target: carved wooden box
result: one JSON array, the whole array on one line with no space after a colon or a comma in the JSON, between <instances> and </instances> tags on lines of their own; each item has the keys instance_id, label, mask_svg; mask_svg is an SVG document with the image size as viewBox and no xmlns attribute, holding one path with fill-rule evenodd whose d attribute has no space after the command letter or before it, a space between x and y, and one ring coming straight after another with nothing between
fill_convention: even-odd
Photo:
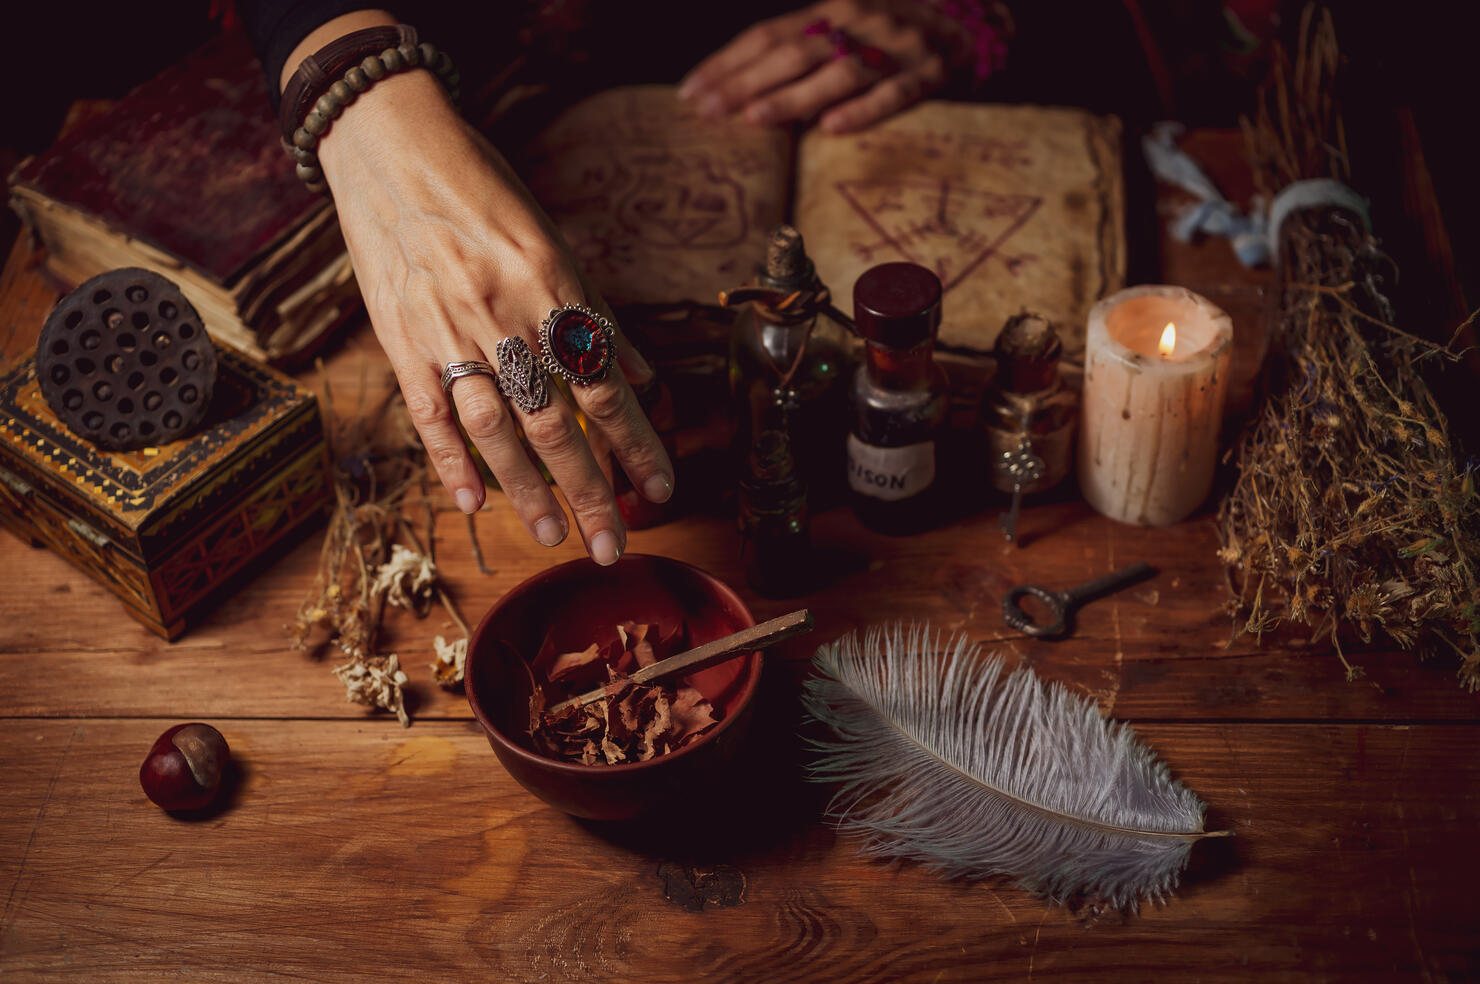
<instances>
[{"instance_id":1,"label":"carved wooden box","mask_svg":"<svg viewBox=\"0 0 1480 984\"><path fill-rule=\"evenodd\" d=\"M183 441L129 452L107 452L74 435L55 417L38 388L34 363L29 360L0 378L0 522L24 539L51 548L123 599L128 613L160 635L173 640L212 600L240 585L266 557L312 527L327 513L331 498L321 418L314 395L288 377L220 347L215 392L203 428Z\"/></svg>"}]
</instances>

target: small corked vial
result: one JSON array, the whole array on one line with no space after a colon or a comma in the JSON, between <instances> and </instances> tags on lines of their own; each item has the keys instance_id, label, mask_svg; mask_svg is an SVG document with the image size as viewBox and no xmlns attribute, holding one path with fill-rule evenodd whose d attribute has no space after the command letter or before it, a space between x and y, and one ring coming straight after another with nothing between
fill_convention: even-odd
<instances>
[{"instance_id":1,"label":"small corked vial","mask_svg":"<svg viewBox=\"0 0 1480 984\"><path fill-rule=\"evenodd\" d=\"M1019 487L1020 478L1007 467L1008 457L1022 447L1026 439L1031 454L1042 462L1041 476L1020 486L1025 495L1053 488L1069 473L1072 463L1072 443L1077 417L1077 401L1072 390L1064 385L1060 370L1062 344L1056 328L1048 319L1026 311L1007 320L995 344L996 374L983 399L982 416L987 439L992 484L1001 492L1012 493Z\"/></svg>"}]
</instances>

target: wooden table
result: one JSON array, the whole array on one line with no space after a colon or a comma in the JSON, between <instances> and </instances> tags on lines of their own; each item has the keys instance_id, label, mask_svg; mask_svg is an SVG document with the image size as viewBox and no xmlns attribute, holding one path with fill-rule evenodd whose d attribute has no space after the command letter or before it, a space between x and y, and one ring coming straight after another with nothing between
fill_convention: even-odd
<instances>
[{"instance_id":1,"label":"wooden table","mask_svg":"<svg viewBox=\"0 0 1480 984\"><path fill-rule=\"evenodd\" d=\"M775 767L725 820L677 836L580 822L548 808L503 774L461 697L433 687L426 666L440 619L392 621L386 640L412 674L413 727L347 703L328 665L289 649L284 627L309 589L319 544L313 536L174 644L162 642L125 617L114 598L54 556L0 536L6 587L0 595L0 892L0 973L6 980L219 981L412 979L434 981L964 981L1062 978L1148 980L1462 979L1479 973L1480 791L1475 765L1480 703L1457 686L1452 669L1381 651L1358 656L1367 676L1348 684L1333 654L1293 636L1231 642L1213 526L1206 513L1169 530L1142 531L1102 519L1077 500L1026 509L1024 549L1005 546L996 529L997 505L931 534L901 540L864 532L844 509L816 517L814 540L840 562L834 580L810 598L817 634L772 652L756 742ZM918 867L889 868L857 859L853 844L817 820L822 797L797 783L789 738L796 680L815 643L882 618L922 619L972 637L1091 697L1136 730L1209 805L1209 825L1234 829L1237 838L1203 843L1171 904L1090 926L1005 884L946 884ZM136 770L155 736L172 723L201 719L224 731L245 771L229 808L202 822L177 821L144 799ZM578 545L538 548L496 495L476 522L493 574L479 574L461 521L442 521L436 555L465 612L476 614L533 571L578 556ZM1003 590L1022 581L1068 586L1140 558L1160 566L1158 579L1083 610L1075 637L1055 644L1011 635L999 616ZM1263 276L1239 270L1222 243L1164 249L1164 276L1202 291L1234 313L1239 347L1235 401L1244 405L1257 356ZM631 535L630 550L681 557L737 585L761 618L789 609L746 592L731 520L694 516ZM39 280L23 242L0 275L0 326L7 358L28 350L55 295ZM382 376L383 357L366 329L335 353L327 370L339 394Z\"/></svg>"}]
</instances>

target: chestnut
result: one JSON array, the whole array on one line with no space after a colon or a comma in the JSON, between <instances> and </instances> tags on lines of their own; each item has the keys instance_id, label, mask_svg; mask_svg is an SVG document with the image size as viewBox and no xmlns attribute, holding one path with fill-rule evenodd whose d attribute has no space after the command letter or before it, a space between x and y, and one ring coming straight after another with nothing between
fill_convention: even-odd
<instances>
[{"instance_id":1,"label":"chestnut","mask_svg":"<svg viewBox=\"0 0 1480 984\"><path fill-rule=\"evenodd\" d=\"M223 736L213 726L196 722L173 726L158 737L140 768L140 784L150 800L167 811L188 811L202 808L210 804L219 790L223 773L230 758L230 750Z\"/></svg>"}]
</instances>

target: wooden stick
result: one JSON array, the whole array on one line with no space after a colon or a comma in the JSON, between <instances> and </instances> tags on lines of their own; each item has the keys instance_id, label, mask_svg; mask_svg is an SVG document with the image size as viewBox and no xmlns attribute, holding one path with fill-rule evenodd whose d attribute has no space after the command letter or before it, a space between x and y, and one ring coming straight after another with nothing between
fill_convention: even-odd
<instances>
[{"instance_id":1,"label":"wooden stick","mask_svg":"<svg viewBox=\"0 0 1480 984\"><path fill-rule=\"evenodd\" d=\"M765 648L787 638L812 630L813 622L810 610L802 609L764 622L641 668L627 678L631 683L640 684L685 671L694 672L741 654ZM608 696L608 687L604 686L553 705L545 714L556 718L574 708L585 706Z\"/></svg>"}]
</instances>

